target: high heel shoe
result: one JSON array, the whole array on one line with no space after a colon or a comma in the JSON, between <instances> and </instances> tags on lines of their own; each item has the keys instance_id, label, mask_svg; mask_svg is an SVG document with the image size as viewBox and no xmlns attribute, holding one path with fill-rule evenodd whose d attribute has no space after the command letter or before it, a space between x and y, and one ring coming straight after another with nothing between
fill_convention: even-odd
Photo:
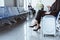
<instances>
[{"instance_id":1,"label":"high heel shoe","mask_svg":"<svg viewBox=\"0 0 60 40\"><path fill-rule=\"evenodd\" d=\"M40 25L37 29L33 29L33 31L37 31L41 28Z\"/></svg>"},{"instance_id":2,"label":"high heel shoe","mask_svg":"<svg viewBox=\"0 0 60 40\"><path fill-rule=\"evenodd\" d=\"M32 26L28 26L31 27L33 28L35 26L36 26L38 25L36 24Z\"/></svg>"}]
</instances>

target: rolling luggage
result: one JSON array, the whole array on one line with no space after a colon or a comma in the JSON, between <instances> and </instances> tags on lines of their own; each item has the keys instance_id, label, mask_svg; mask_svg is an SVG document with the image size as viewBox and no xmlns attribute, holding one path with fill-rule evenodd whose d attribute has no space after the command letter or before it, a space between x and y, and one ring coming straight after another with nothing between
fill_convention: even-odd
<instances>
[{"instance_id":1,"label":"rolling luggage","mask_svg":"<svg viewBox=\"0 0 60 40\"><path fill-rule=\"evenodd\" d=\"M56 18L54 16L50 15L47 15L43 17L42 22L42 29L43 35L52 35L56 36Z\"/></svg>"}]
</instances>

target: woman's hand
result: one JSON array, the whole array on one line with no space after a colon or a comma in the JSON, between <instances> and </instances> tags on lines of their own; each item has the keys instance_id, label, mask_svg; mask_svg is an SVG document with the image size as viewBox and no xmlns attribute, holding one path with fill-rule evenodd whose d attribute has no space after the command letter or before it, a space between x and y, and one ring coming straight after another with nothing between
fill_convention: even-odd
<instances>
[{"instance_id":1,"label":"woman's hand","mask_svg":"<svg viewBox=\"0 0 60 40\"><path fill-rule=\"evenodd\" d=\"M47 11L45 14L49 14L51 13Z\"/></svg>"},{"instance_id":2,"label":"woman's hand","mask_svg":"<svg viewBox=\"0 0 60 40\"><path fill-rule=\"evenodd\" d=\"M49 11L51 7L52 6L47 6L48 10Z\"/></svg>"}]
</instances>

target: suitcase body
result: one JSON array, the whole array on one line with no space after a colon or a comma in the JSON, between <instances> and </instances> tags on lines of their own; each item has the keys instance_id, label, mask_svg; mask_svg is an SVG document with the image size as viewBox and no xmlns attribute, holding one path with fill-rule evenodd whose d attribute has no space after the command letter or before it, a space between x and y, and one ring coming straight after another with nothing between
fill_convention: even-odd
<instances>
[{"instance_id":1,"label":"suitcase body","mask_svg":"<svg viewBox=\"0 0 60 40\"><path fill-rule=\"evenodd\" d=\"M53 16L51 15L47 15L43 17L42 22L42 31L45 36L45 34L48 35L52 35L56 36L56 20L54 19L57 19Z\"/></svg>"}]
</instances>

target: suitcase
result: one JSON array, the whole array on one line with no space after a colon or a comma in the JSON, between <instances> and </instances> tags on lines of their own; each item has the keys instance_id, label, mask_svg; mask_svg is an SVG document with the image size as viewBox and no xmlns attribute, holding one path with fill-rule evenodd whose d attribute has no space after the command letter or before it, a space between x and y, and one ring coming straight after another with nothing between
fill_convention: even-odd
<instances>
[{"instance_id":1,"label":"suitcase","mask_svg":"<svg viewBox=\"0 0 60 40\"><path fill-rule=\"evenodd\" d=\"M43 35L52 35L56 36L56 18L54 16L50 15L47 15L43 17L42 20L42 29Z\"/></svg>"}]
</instances>

